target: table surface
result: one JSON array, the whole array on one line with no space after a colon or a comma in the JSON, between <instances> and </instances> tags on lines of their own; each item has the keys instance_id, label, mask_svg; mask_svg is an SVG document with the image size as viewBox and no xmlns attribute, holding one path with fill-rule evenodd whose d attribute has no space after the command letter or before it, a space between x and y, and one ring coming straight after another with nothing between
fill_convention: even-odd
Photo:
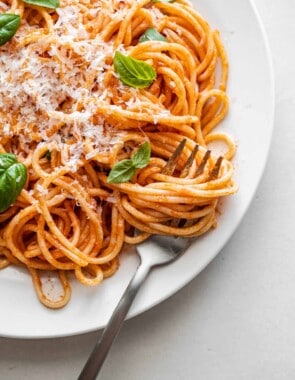
<instances>
[{"instance_id":1,"label":"table surface","mask_svg":"<svg viewBox=\"0 0 295 380\"><path fill-rule=\"evenodd\" d=\"M295 131L295 43L295 0L255 0L265 26L273 57L276 82L276 110L274 136L267 166L254 200L242 223L232 238L215 260L191 283L168 300L134 319L127 321L106 362L99 378L103 380L176 380L180 379L219 380L290 380L295 378L294 352L295 348L295 235L293 228L295 209L294 195L295 189L294 163ZM100 332L96 332L74 337L48 340L32 340L0 339L0 379L28 379L32 380L75 379L83 365Z\"/></svg>"}]
</instances>

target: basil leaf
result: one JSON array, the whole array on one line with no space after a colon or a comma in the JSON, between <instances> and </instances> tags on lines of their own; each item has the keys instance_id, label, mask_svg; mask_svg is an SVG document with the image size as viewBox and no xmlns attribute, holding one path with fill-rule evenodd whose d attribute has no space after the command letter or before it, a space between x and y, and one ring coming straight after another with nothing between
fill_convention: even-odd
<instances>
[{"instance_id":1,"label":"basil leaf","mask_svg":"<svg viewBox=\"0 0 295 380\"><path fill-rule=\"evenodd\" d=\"M151 148L149 142L144 142L146 143L142 144L136 153L132 155L131 159L126 159L119 162L112 168L109 174L107 181L109 183L120 183L129 181L134 175L136 170L144 167L148 165L150 158L151 152Z\"/></svg>"},{"instance_id":2,"label":"basil leaf","mask_svg":"<svg viewBox=\"0 0 295 380\"><path fill-rule=\"evenodd\" d=\"M25 165L17 162L16 156L8 153L9 154L0 154L0 212L6 211L16 200L24 186L26 182L27 178L27 170Z\"/></svg>"},{"instance_id":3,"label":"basil leaf","mask_svg":"<svg viewBox=\"0 0 295 380\"><path fill-rule=\"evenodd\" d=\"M107 182L110 183L120 183L129 181L133 176L135 174L136 168L131 159L126 159L117 163L112 169L109 174Z\"/></svg>"},{"instance_id":4,"label":"basil leaf","mask_svg":"<svg viewBox=\"0 0 295 380\"><path fill-rule=\"evenodd\" d=\"M148 28L141 36L139 39L139 43L150 41L166 41L166 38L155 29L153 28Z\"/></svg>"},{"instance_id":5,"label":"basil leaf","mask_svg":"<svg viewBox=\"0 0 295 380\"><path fill-rule=\"evenodd\" d=\"M15 34L20 25L21 19L20 15L6 13L4 14L0 14L0 46L3 45L11 39Z\"/></svg>"},{"instance_id":6,"label":"basil leaf","mask_svg":"<svg viewBox=\"0 0 295 380\"><path fill-rule=\"evenodd\" d=\"M11 166L16 163L17 163L17 160L15 155L10 153L3 153L5 154L0 154L0 176Z\"/></svg>"},{"instance_id":7,"label":"basil leaf","mask_svg":"<svg viewBox=\"0 0 295 380\"><path fill-rule=\"evenodd\" d=\"M49 150L47 150L44 156L49 162L51 159L51 151Z\"/></svg>"},{"instance_id":8,"label":"basil leaf","mask_svg":"<svg viewBox=\"0 0 295 380\"><path fill-rule=\"evenodd\" d=\"M23 188L26 182L27 178L27 173L26 166L21 163L17 163L13 165L6 171L7 175L14 179L15 185L15 187L14 202L18 196Z\"/></svg>"},{"instance_id":9,"label":"basil leaf","mask_svg":"<svg viewBox=\"0 0 295 380\"><path fill-rule=\"evenodd\" d=\"M149 87L154 80L156 78L157 74L154 68L150 65L143 61L137 60L131 57L123 55L117 50L114 57L114 68L120 79L125 85L136 88L144 88Z\"/></svg>"},{"instance_id":10,"label":"basil leaf","mask_svg":"<svg viewBox=\"0 0 295 380\"><path fill-rule=\"evenodd\" d=\"M7 210L13 202L13 197L15 193L15 188L13 178L5 175L0 177L0 212L3 212Z\"/></svg>"},{"instance_id":11,"label":"basil leaf","mask_svg":"<svg viewBox=\"0 0 295 380\"><path fill-rule=\"evenodd\" d=\"M59 7L60 5L60 1L58 0L24 0L25 3L29 4L36 5L48 8L50 8L54 9Z\"/></svg>"},{"instance_id":12,"label":"basil leaf","mask_svg":"<svg viewBox=\"0 0 295 380\"><path fill-rule=\"evenodd\" d=\"M141 145L137 152L131 157L131 159L133 163L136 168L141 168L145 167L149 163L151 152L151 148L149 142L145 142L145 143Z\"/></svg>"}]
</instances>

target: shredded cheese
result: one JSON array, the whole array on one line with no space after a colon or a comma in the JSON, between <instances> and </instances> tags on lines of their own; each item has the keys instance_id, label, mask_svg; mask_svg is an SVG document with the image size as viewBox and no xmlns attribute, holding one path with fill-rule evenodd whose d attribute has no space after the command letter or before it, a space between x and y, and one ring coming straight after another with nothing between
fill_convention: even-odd
<instances>
[{"instance_id":1,"label":"shredded cheese","mask_svg":"<svg viewBox=\"0 0 295 380\"><path fill-rule=\"evenodd\" d=\"M76 170L78 161L84 152L84 143L86 138L91 141L97 153L100 149L105 149L116 143L115 131L101 119L93 121L94 111L93 105L88 102L88 98L109 102L109 95L104 85L104 77L111 66L106 63L106 58L114 55L115 48L111 42L105 42L97 35L94 39L89 38L89 34L80 19L82 16L78 6L71 3L55 10L59 18L54 25L52 33L43 36L35 42L26 45L22 39L14 38L20 47L16 49L9 43L1 47L0 62L0 137L6 136L10 134L17 135L24 151L28 151L28 146L32 140L32 136L26 131L31 131L32 124L40 138L40 143L48 141L56 141L58 146L64 144L64 139L75 133L76 142L70 146L67 164L72 170ZM101 3L97 2L96 6L90 8L90 17L96 17L101 8ZM32 31L34 27L22 22L20 36ZM87 76L95 77L95 88L88 86ZM1 2L0 8L6 10L7 6ZM71 106L64 108L63 103ZM56 129L53 134L47 132ZM118 137L123 134L118 132Z\"/></svg>"}]
</instances>

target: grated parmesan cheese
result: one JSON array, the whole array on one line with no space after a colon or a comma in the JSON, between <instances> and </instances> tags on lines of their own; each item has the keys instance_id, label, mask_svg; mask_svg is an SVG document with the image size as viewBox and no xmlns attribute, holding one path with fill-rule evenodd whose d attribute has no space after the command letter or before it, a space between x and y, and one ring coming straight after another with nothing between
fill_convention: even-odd
<instances>
[{"instance_id":1,"label":"grated parmesan cheese","mask_svg":"<svg viewBox=\"0 0 295 380\"><path fill-rule=\"evenodd\" d=\"M47 195L48 193L48 189L43 187L41 184L37 183L35 187L38 192L42 195Z\"/></svg>"},{"instance_id":2,"label":"grated parmesan cheese","mask_svg":"<svg viewBox=\"0 0 295 380\"><path fill-rule=\"evenodd\" d=\"M14 39L14 43L8 43L0 47L0 138L6 136L17 136L19 145L24 153L28 154L32 143L52 143L54 147L62 152L62 163L74 171L78 169L82 157L90 160L99 153L109 151L125 132L117 130L102 117L96 116L97 104L102 103L117 107L112 101L114 89L105 87L104 82L105 76L111 72L116 77L109 59L118 50L124 54L128 54L123 43L116 48L112 41L104 42L99 33L91 38L86 25L83 21L87 15L80 13L79 0L63 1L60 8L56 8L57 18L49 34L43 34L31 43L24 43L27 34L38 30L36 25L31 25L24 19ZM94 3L89 1L89 10L88 19L95 19L101 11L110 20L124 20L128 11L134 4L134 0L101 0ZM138 95L138 89L126 88L120 81L115 89L123 94L128 92L128 100L118 102L123 108L153 113L155 123L158 116L154 109L149 109ZM160 13L155 7L152 11L154 20L160 19ZM6 4L0 1L0 7L4 12L8 9ZM67 144L67 139L71 139L71 145ZM88 78L93 78L91 86ZM93 149L89 151L89 143ZM15 43L21 47L15 47Z\"/></svg>"}]
</instances>

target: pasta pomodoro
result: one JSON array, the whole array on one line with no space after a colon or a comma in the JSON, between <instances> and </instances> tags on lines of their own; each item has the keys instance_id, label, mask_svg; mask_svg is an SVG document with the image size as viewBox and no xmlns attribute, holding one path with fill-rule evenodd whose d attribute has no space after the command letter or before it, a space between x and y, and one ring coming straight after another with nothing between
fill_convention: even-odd
<instances>
[{"instance_id":1,"label":"pasta pomodoro","mask_svg":"<svg viewBox=\"0 0 295 380\"><path fill-rule=\"evenodd\" d=\"M70 288L66 273L73 272L80 283L91 286L96 285L116 271L119 265L118 256L124 244L137 244L152 234L160 233L187 236L198 236L215 226L218 199L236 193L237 187L233 180L233 166L231 160L236 149L230 137L213 130L227 114L229 104L226 92L228 65L226 53L217 31L212 30L207 21L185 0L173 2L156 0L95 0L30 1L4 0L0 5L0 14L16 15L10 39L4 38L0 48L0 152L3 156L3 173L13 169L16 176L7 178L15 196L7 200L8 207L0 212L0 268L11 264L25 266L30 272L39 299L46 306L56 308L64 306L70 299ZM202 173L197 170L207 150L207 144L217 140L223 140L229 148L223 156L218 178L211 179L210 175L217 160L212 152ZM58 300L49 299L42 288L39 271L56 271L64 288L64 295ZM170 157L184 137L187 141L174 176L161 173ZM121 182L110 181L110 171L123 162L129 175ZM199 148L189 172L183 178L177 174L197 144ZM132 157L140 156L143 145L148 144L148 159L133 167ZM190 225L179 227L174 222L180 219L187 219ZM134 228L142 232L134 237Z\"/></svg>"}]
</instances>

